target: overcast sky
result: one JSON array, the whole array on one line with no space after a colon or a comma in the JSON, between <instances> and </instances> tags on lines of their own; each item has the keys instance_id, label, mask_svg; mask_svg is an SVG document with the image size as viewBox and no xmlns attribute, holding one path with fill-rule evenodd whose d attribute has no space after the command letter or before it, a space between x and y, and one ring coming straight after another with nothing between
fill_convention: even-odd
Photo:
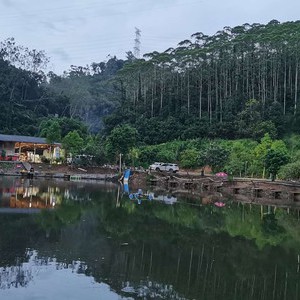
<instances>
[{"instance_id":1,"label":"overcast sky","mask_svg":"<svg viewBox=\"0 0 300 300\"><path fill-rule=\"evenodd\" d=\"M274 18L282 22L300 20L300 0L173 0L0 0L0 41L13 36L18 44L32 49L45 50L50 59L50 69L59 74L68 69L70 65L85 65L94 62L107 61L109 55L124 59L127 51L133 51L135 35L135 26L141 30L140 47L141 54L154 51L163 51L170 47L175 47L181 41L189 38L194 32L202 32L209 35L213 34L225 26L234 26L246 23L267 23Z\"/></svg>"}]
</instances>

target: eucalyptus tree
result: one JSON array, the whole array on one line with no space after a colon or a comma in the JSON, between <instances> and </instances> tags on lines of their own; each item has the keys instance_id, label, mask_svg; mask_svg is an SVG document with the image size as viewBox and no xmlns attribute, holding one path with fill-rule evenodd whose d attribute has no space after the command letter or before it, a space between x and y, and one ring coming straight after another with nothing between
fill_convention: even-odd
<instances>
[{"instance_id":1,"label":"eucalyptus tree","mask_svg":"<svg viewBox=\"0 0 300 300\"><path fill-rule=\"evenodd\" d=\"M160 53L156 51L145 54L143 60L130 59L119 73L118 79L123 90L121 107L127 108L127 114L140 115L147 119L154 118L161 120L169 116L176 117L180 123L187 126L186 130L193 122L188 123L187 119L192 120L197 124L196 118L202 120L201 124L207 125L211 134L215 128L219 128L215 135L223 135L222 124L229 129L226 134L230 137L258 136L265 129L282 135L285 133L284 126L286 117L297 119L299 86L299 40L300 25L299 21L281 23L273 19L268 24L248 23L233 27L225 27L211 36L198 32L192 35L190 39L185 39L174 48L170 48ZM247 118L249 99L255 99L259 102L258 117L243 123ZM235 125L227 126L231 123L240 125L237 131ZM134 117L133 124L138 120Z\"/></svg>"},{"instance_id":2,"label":"eucalyptus tree","mask_svg":"<svg viewBox=\"0 0 300 300\"><path fill-rule=\"evenodd\" d=\"M153 60L154 63L157 67L158 73L157 71L158 77L158 83L157 87L159 90L159 114L162 115L164 111L165 105L165 97L167 89L168 80L170 79L168 75L170 74L170 68L172 68L172 55L169 54L165 52L163 52L158 55L157 54Z\"/></svg>"}]
</instances>

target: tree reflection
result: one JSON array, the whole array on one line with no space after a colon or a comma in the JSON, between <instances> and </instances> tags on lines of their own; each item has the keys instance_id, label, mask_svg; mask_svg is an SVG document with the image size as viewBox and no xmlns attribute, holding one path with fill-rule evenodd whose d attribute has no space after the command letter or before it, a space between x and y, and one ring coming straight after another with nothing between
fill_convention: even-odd
<instances>
[{"instance_id":1,"label":"tree reflection","mask_svg":"<svg viewBox=\"0 0 300 300\"><path fill-rule=\"evenodd\" d=\"M263 216L260 206L256 206L227 201L225 208L217 208L212 204L202 205L201 201L180 200L172 205L151 201L145 201L140 205L124 197L116 208L115 201L118 190L101 190L90 190L86 201L77 201L81 197L62 197L61 205L54 210L46 211L34 216L6 216L0 223L0 230L9 232L0 237L0 255L6 257L6 261L1 263L1 287L12 286L17 283L17 287L28 285L35 275L28 266L29 262L35 266L50 265L59 270L66 268L74 272L91 276L98 282L104 282L121 295L126 295L135 298L194 299L293 299L298 291L297 257L300 246L298 215L279 209ZM277 292L273 298L274 285ZM9 256L12 248L15 252ZM25 231L26 240L23 236Z\"/></svg>"}]
</instances>

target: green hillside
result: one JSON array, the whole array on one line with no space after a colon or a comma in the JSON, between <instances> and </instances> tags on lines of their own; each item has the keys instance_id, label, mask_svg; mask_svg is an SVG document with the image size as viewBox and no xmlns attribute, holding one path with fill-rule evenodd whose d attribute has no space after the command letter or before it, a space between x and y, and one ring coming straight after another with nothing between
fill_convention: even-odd
<instances>
[{"instance_id":1,"label":"green hillside","mask_svg":"<svg viewBox=\"0 0 300 300\"><path fill-rule=\"evenodd\" d=\"M96 153L100 161L115 162L120 152L132 163L148 164L149 160L161 158L178 161L187 166L201 165L198 146L185 146L191 142L216 139L235 141L245 139L255 148L267 134L272 141L283 141L288 136L297 136L300 132L299 96L300 20L282 23L272 19L268 24L244 24L232 28L225 27L210 37L201 32L193 33L190 38L180 42L176 48L170 48L163 52L146 53L142 59L136 59L129 50L126 61L111 56L106 62L93 62L85 66L72 66L60 76L52 72L46 73L49 60L44 51L32 50L18 45L13 38L0 42L0 133L43 136L63 142L70 153ZM173 141L181 143L179 148L161 156L154 151L155 145ZM297 162L293 146L287 144L290 160ZM265 161L254 167L260 172L266 168ZM249 168L249 158L244 161L243 172ZM240 171L227 162L222 165L231 166L235 173ZM231 147L225 157L231 157ZM75 138L77 145L72 142Z\"/></svg>"}]
</instances>

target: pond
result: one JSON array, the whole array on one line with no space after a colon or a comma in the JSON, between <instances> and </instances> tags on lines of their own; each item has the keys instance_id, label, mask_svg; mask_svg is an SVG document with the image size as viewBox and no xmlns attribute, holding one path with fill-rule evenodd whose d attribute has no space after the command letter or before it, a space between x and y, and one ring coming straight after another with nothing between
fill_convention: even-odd
<instances>
[{"instance_id":1,"label":"pond","mask_svg":"<svg viewBox=\"0 0 300 300\"><path fill-rule=\"evenodd\" d=\"M242 299L299 299L300 249L300 225L299 210L292 208L283 208L240 203L229 198L221 199L225 206L219 207L195 194L180 196L154 191L151 198L130 199L126 188L111 183L44 180L29 180L16 177L1 177L0 182L0 300L37 299L106 299L221 299L225 300Z\"/></svg>"}]
</instances>

